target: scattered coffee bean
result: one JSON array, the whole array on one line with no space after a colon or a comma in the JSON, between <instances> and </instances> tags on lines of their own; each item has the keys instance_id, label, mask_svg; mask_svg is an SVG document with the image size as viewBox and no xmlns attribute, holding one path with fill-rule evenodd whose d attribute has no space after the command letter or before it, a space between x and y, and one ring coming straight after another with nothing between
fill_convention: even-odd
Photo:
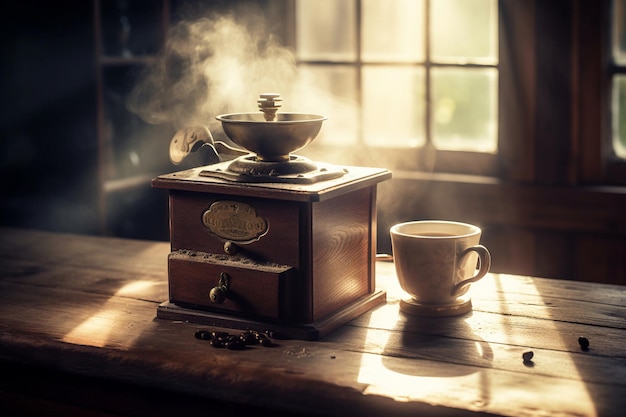
<instances>
[{"instance_id":1,"label":"scattered coffee bean","mask_svg":"<svg viewBox=\"0 0 626 417\"><path fill-rule=\"evenodd\" d=\"M585 337L582 336L578 338L578 342L582 350L588 350L589 346L589 340Z\"/></svg>"},{"instance_id":2,"label":"scattered coffee bean","mask_svg":"<svg viewBox=\"0 0 626 417\"><path fill-rule=\"evenodd\" d=\"M211 332L204 330L199 330L195 332L195 337L196 339L205 340L211 340L212 338Z\"/></svg>"},{"instance_id":3,"label":"scattered coffee bean","mask_svg":"<svg viewBox=\"0 0 626 417\"><path fill-rule=\"evenodd\" d=\"M532 351L525 351L522 356L524 363L530 363L534 355L534 352Z\"/></svg>"},{"instance_id":4,"label":"scattered coffee bean","mask_svg":"<svg viewBox=\"0 0 626 417\"><path fill-rule=\"evenodd\" d=\"M272 340L269 335L275 333L268 331L262 333L255 331L247 330L238 335L229 333L224 331L219 331L197 330L194 335L197 339L210 341L211 346L218 348L227 348L233 350L242 350L251 345L260 345L266 347L278 346L272 342Z\"/></svg>"},{"instance_id":5,"label":"scattered coffee bean","mask_svg":"<svg viewBox=\"0 0 626 417\"><path fill-rule=\"evenodd\" d=\"M241 340L242 339L236 338L235 340L227 341L225 345L227 349L234 350L242 350L246 348L246 343Z\"/></svg>"},{"instance_id":6,"label":"scattered coffee bean","mask_svg":"<svg viewBox=\"0 0 626 417\"><path fill-rule=\"evenodd\" d=\"M218 339L224 339L229 336L229 333L221 331L213 331L212 333L212 337Z\"/></svg>"},{"instance_id":7,"label":"scattered coffee bean","mask_svg":"<svg viewBox=\"0 0 626 417\"><path fill-rule=\"evenodd\" d=\"M215 348L224 348L226 344L225 343L224 341L216 338L213 338L210 342L211 346L212 346Z\"/></svg>"},{"instance_id":8,"label":"scattered coffee bean","mask_svg":"<svg viewBox=\"0 0 626 417\"><path fill-rule=\"evenodd\" d=\"M247 345L252 345L258 343L256 336L253 332L249 331L248 331L241 334L240 339Z\"/></svg>"}]
</instances>

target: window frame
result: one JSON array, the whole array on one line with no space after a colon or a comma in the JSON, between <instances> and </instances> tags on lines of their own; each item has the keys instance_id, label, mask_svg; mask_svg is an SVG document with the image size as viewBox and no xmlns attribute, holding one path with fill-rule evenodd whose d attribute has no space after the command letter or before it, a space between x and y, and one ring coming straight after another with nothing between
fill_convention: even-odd
<instances>
[{"instance_id":1,"label":"window frame","mask_svg":"<svg viewBox=\"0 0 626 417\"><path fill-rule=\"evenodd\" d=\"M600 7L594 1L579 1L574 4L574 26L572 46L574 52L573 69L575 81L573 87L576 97L573 106L575 121L573 129L574 139L579 147L577 177L580 184L597 185L622 186L626 185L626 162L614 155L612 143L612 117L611 113L612 77L615 73L626 72L626 68L617 66L613 62L611 50L611 24L612 0L602 0Z\"/></svg>"},{"instance_id":2,"label":"window frame","mask_svg":"<svg viewBox=\"0 0 626 417\"><path fill-rule=\"evenodd\" d=\"M500 180L548 185L585 186L626 186L626 162L612 156L610 103L611 72L616 68L610 64L610 25L611 1L578 0L573 2L565 1L557 3L535 1L498 0L498 50L499 54L498 99L498 149L496 154L428 149L422 151L407 149L376 149L372 152L355 152L352 146L331 146L312 143L305 151L313 158L332 162L354 156L350 161L356 165L376 165L376 155L383 151L394 161L394 175L410 172L474 175L494 177ZM290 0L283 4L285 26L281 35L287 46L295 50L295 0ZM550 87L556 83L561 87L557 94L552 94ZM545 45L546 39L550 41L553 45Z\"/></svg>"}]
</instances>

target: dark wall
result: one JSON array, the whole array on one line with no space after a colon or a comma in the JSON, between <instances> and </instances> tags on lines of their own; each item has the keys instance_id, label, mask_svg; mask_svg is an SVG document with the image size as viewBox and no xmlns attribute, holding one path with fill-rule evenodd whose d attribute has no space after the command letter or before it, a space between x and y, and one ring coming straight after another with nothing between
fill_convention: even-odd
<instances>
[{"instance_id":1,"label":"dark wall","mask_svg":"<svg viewBox=\"0 0 626 417\"><path fill-rule=\"evenodd\" d=\"M17 2L3 2L0 6L0 39L1 45L0 68L0 179L2 198L0 205L0 224L85 233L97 232L96 196L97 192L95 109L95 81L92 12L92 2L81 0L59 2L22 0Z\"/></svg>"}]
</instances>

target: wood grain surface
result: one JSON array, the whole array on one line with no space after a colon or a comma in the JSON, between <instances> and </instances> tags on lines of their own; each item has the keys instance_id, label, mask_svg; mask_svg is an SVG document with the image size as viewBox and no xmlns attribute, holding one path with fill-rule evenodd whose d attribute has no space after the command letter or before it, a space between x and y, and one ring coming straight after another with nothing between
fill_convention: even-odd
<instances>
[{"instance_id":1,"label":"wood grain surface","mask_svg":"<svg viewBox=\"0 0 626 417\"><path fill-rule=\"evenodd\" d=\"M474 311L464 316L440 319L419 319L399 313L398 304L403 294L396 281L393 263L377 262L377 286L387 291L387 302L317 341L275 339L274 347L253 346L241 351L214 348L193 336L199 328L211 329L191 323L156 319L156 308L168 298L167 269L169 243L69 235L5 228L0 230L0 359L3 369L19 369L33 378L28 384L4 378L0 390L0 410L51 408L64 415L171 415L173 410L202 410L202 404L270 411L276 415L361 415L366 416L425 415L598 416L621 415L626 406L626 288L620 286L497 274L490 274L470 288ZM589 350L582 350L577 340L584 335L590 342ZM533 361L524 364L522 353L533 351ZM48 376L52 373L74 378L73 382Z\"/></svg>"}]
</instances>

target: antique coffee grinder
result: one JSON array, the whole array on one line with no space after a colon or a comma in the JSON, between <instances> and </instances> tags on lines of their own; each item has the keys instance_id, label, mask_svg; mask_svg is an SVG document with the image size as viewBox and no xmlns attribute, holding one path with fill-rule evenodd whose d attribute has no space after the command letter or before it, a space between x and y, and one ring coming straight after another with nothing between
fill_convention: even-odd
<instances>
[{"instance_id":1,"label":"antique coffee grinder","mask_svg":"<svg viewBox=\"0 0 626 417\"><path fill-rule=\"evenodd\" d=\"M168 258L169 300L158 307L156 317L237 329L279 332L293 338L315 340L385 301L385 293L375 288L376 220L376 183L389 179L392 175L387 169L349 166L342 167L312 161L292 153L303 148L317 136L326 117L317 115L278 112L282 100L278 94L263 94L258 101L261 112L218 115L225 133L241 150L213 140L209 131L205 127L181 129L170 143L170 158L176 164L192 154L207 153L210 164L153 178L152 186L169 190L171 252Z\"/></svg>"}]
</instances>

